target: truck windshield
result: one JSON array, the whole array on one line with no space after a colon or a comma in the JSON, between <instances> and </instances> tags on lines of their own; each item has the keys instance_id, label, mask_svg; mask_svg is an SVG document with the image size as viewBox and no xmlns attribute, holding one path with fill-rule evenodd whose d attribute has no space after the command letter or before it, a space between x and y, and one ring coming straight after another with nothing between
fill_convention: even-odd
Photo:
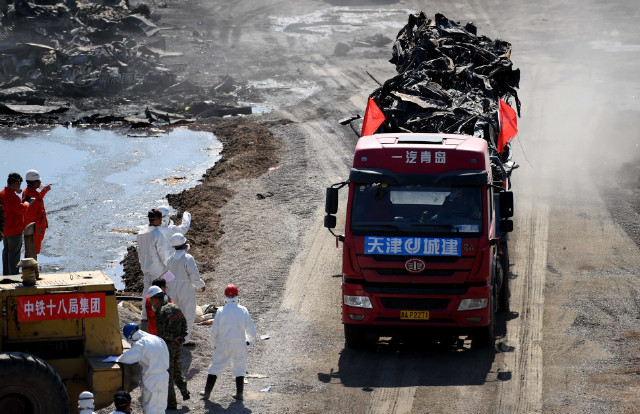
<instances>
[{"instance_id":1,"label":"truck windshield","mask_svg":"<svg viewBox=\"0 0 640 414\"><path fill-rule=\"evenodd\" d=\"M479 233L482 229L482 193L480 187L459 187L395 186L391 186L383 184L356 184L353 197L351 227L353 231L400 231L404 233Z\"/></svg>"}]
</instances>

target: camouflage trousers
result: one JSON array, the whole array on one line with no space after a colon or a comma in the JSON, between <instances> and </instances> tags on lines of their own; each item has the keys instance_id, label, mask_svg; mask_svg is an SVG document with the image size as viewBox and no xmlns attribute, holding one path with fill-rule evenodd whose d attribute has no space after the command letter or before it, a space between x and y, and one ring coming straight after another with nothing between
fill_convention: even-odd
<instances>
[{"instance_id":1,"label":"camouflage trousers","mask_svg":"<svg viewBox=\"0 0 640 414\"><path fill-rule=\"evenodd\" d=\"M181 348L175 343L167 343L169 351L169 369L168 402L168 406L173 406L177 405L176 395L174 387L174 383L180 391L183 398L188 394L187 383L182 372L181 355Z\"/></svg>"}]
</instances>

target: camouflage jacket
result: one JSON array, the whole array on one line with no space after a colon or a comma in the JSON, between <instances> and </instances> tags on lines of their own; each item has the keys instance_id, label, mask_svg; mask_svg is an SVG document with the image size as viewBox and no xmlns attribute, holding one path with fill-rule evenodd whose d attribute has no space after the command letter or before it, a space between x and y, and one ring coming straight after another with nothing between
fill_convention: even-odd
<instances>
[{"instance_id":1,"label":"camouflage jacket","mask_svg":"<svg viewBox=\"0 0 640 414\"><path fill-rule=\"evenodd\" d=\"M157 335L169 343L175 342L175 339L179 337L184 337L188 334L187 327L187 322L182 312L175 304L164 301L159 310L155 312L157 331Z\"/></svg>"}]
</instances>

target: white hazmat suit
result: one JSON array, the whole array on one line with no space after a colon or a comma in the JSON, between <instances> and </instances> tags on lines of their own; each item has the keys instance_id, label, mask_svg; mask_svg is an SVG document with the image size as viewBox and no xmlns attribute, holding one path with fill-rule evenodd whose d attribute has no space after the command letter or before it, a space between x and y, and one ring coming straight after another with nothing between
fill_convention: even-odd
<instances>
[{"instance_id":1,"label":"white hazmat suit","mask_svg":"<svg viewBox=\"0 0 640 414\"><path fill-rule=\"evenodd\" d=\"M142 309L142 319L147 319L144 303L148 290L151 285L153 280L162 276L166 271L171 248L167 239L160 230L158 226L149 225L140 231L137 236L137 248L140 265L144 277L143 279L144 289L142 293L143 302Z\"/></svg>"},{"instance_id":2,"label":"white hazmat suit","mask_svg":"<svg viewBox=\"0 0 640 414\"><path fill-rule=\"evenodd\" d=\"M192 332L196 311L196 288L200 289L204 287L205 283L200 277L199 273L195 260L192 255L188 254L186 250L174 250L174 254L170 258L168 262L168 268L175 277L175 279L167 283L167 293L176 305L181 309L184 316L187 321L188 334L185 338L185 343L190 342L190 336Z\"/></svg>"},{"instance_id":3,"label":"white hazmat suit","mask_svg":"<svg viewBox=\"0 0 640 414\"><path fill-rule=\"evenodd\" d=\"M165 414L167 408L169 375L168 371L169 365L169 352L166 344L164 340L154 335L138 330L133 334L132 338L134 341L131 348L118 357L117 362L125 363L129 364L139 362L142 368L142 383L141 385L143 409L145 414Z\"/></svg>"},{"instance_id":4,"label":"white hazmat suit","mask_svg":"<svg viewBox=\"0 0 640 414\"><path fill-rule=\"evenodd\" d=\"M162 224L159 228L168 240L174 233L186 234L190 228L191 220L191 214L186 211L183 213L182 220L180 225L175 225L169 216L169 210L165 207L158 208L163 214L162 220Z\"/></svg>"},{"instance_id":5,"label":"white hazmat suit","mask_svg":"<svg viewBox=\"0 0 640 414\"><path fill-rule=\"evenodd\" d=\"M253 342L256 335L256 331L254 323L248 311L245 307L238 304L237 297L225 297L226 305L218 309L214 318L210 334L210 343L214 350L211 363L207 371L209 375L213 375L220 376L224 371L228 363L231 362L231 367L232 375L236 377L245 376L247 371L247 342Z\"/></svg>"}]
</instances>

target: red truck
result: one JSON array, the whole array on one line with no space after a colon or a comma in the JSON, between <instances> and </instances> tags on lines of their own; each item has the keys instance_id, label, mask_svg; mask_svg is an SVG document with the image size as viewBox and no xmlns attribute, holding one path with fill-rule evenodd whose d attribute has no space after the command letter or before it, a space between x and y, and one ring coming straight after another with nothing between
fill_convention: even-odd
<instances>
[{"instance_id":1,"label":"red truck","mask_svg":"<svg viewBox=\"0 0 640 414\"><path fill-rule=\"evenodd\" d=\"M505 171L498 157L492 157L486 140L466 135L425 133L384 133L360 137L348 181L335 184L327 188L325 226L335 235L339 188L348 187L345 234L336 236L343 242L342 287L342 316L346 345L351 348L359 348L383 336L394 336L401 333L434 333L471 334L472 344L484 346L493 343L496 311L508 308L508 258L507 235L513 228L513 197Z\"/></svg>"}]
</instances>

